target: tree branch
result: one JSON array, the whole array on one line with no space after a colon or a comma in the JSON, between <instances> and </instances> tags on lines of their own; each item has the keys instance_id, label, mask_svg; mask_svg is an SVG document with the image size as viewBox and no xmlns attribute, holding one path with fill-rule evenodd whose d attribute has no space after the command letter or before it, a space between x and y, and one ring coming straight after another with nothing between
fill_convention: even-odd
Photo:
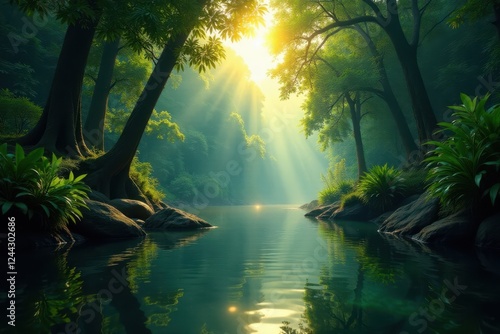
<instances>
[{"instance_id":1,"label":"tree branch","mask_svg":"<svg viewBox=\"0 0 500 334\"><path fill-rule=\"evenodd\" d=\"M387 20L383 15L380 9L377 4L374 3L373 0L364 0L362 1L366 4L373 10L377 17L381 22L385 22ZM377 22L380 24L378 20Z\"/></svg>"},{"instance_id":2,"label":"tree branch","mask_svg":"<svg viewBox=\"0 0 500 334\"><path fill-rule=\"evenodd\" d=\"M429 34L442 23L451 15L455 12L456 8L450 12L446 15L439 21L430 28L425 34L422 38L420 42L421 44Z\"/></svg>"},{"instance_id":3,"label":"tree branch","mask_svg":"<svg viewBox=\"0 0 500 334\"><path fill-rule=\"evenodd\" d=\"M418 6L418 0L412 0L412 4L413 22L413 30L412 39L410 43L410 45L414 47L418 46L420 38L420 34L421 24L422 14Z\"/></svg>"}]
</instances>

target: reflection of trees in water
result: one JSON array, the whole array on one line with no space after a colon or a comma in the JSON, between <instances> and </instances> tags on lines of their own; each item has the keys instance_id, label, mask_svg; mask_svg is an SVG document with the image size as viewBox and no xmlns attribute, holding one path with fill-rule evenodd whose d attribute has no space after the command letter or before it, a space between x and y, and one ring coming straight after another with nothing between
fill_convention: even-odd
<instances>
[{"instance_id":1,"label":"reflection of trees in water","mask_svg":"<svg viewBox=\"0 0 500 334\"><path fill-rule=\"evenodd\" d=\"M336 224L319 224L319 230L327 245L329 260L322 268L319 279L319 284L306 283L304 297L305 304L304 321L308 327L295 329L287 325L281 327L283 334L332 333L398 333L402 332L415 333L431 332L442 333L489 333L500 332L500 318L491 311L500 309L500 303L496 296L500 295L498 284L498 276L492 271L485 271L472 252L435 249L406 240L373 233L364 233L363 226L352 223ZM458 283L468 287L455 296L450 287Z\"/></svg>"},{"instance_id":2,"label":"reflection of trees in water","mask_svg":"<svg viewBox=\"0 0 500 334\"><path fill-rule=\"evenodd\" d=\"M41 250L33 254L18 255L18 268L16 302L16 328L18 332L27 333L131 333L138 334L151 332L148 326L166 327L170 321L170 317L183 293L182 289L164 290L160 287L149 294L139 297L142 283L150 279L152 271L152 262L157 258L159 249L170 249L184 245L198 238L202 234L178 234L165 241L163 238L161 246L151 239L119 241L106 244L95 244L52 251ZM0 306L6 306L8 301L1 298Z\"/></svg>"}]
</instances>

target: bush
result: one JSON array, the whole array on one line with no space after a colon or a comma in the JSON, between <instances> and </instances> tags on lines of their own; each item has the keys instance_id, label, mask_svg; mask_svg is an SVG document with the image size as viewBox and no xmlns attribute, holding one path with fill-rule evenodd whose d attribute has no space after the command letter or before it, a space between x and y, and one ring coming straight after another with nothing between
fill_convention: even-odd
<instances>
[{"instance_id":1,"label":"bush","mask_svg":"<svg viewBox=\"0 0 500 334\"><path fill-rule=\"evenodd\" d=\"M6 89L0 90L0 134L3 136L19 136L25 133L35 125L42 113L42 108L36 105L27 98L25 97L17 97L12 93Z\"/></svg>"},{"instance_id":2,"label":"bush","mask_svg":"<svg viewBox=\"0 0 500 334\"><path fill-rule=\"evenodd\" d=\"M354 183L350 181L341 181L339 183L321 190L319 194L319 203L322 205L330 204L335 202L341 200L342 196L352 192L354 188Z\"/></svg>"},{"instance_id":3,"label":"bush","mask_svg":"<svg viewBox=\"0 0 500 334\"><path fill-rule=\"evenodd\" d=\"M424 193L428 183L427 181L428 173L426 169L412 169L414 170L404 171L401 174L402 179L404 180L405 196L409 196Z\"/></svg>"},{"instance_id":4,"label":"bush","mask_svg":"<svg viewBox=\"0 0 500 334\"><path fill-rule=\"evenodd\" d=\"M384 166L373 166L370 171L364 174L359 181L358 190L364 203L376 210L383 212L393 209L405 196L406 190L404 179L401 176L401 172L398 170L385 164Z\"/></svg>"},{"instance_id":5,"label":"bush","mask_svg":"<svg viewBox=\"0 0 500 334\"><path fill-rule=\"evenodd\" d=\"M489 198L482 204L495 206L500 189L500 106L496 105L488 109L484 108L489 96L480 99L476 98L472 99L464 94L460 94L463 105L449 107L455 111L453 115L455 119L452 123L445 122L439 123L442 133L449 134L448 138L442 142L432 141L427 144L435 146L431 156L425 159L428 163L430 184L428 188L431 195L439 198L443 207L455 211L466 206L474 208L480 206L482 198Z\"/></svg>"},{"instance_id":6,"label":"bush","mask_svg":"<svg viewBox=\"0 0 500 334\"><path fill-rule=\"evenodd\" d=\"M68 178L58 177L59 169L62 159L53 155L51 160L43 156L44 150L40 148L33 151L26 155L21 145L16 145L15 154L7 154L7 145L3 143L0 147L0 194L1 210L3 215L16 210L29 217L29 227L34 230L45 230L54 231L65 227L70 221L74 223L82 217L80 207L87 207L84 200L88 198L87 193L89 189L82 181L84 175L75 178L71 171Z\"/></svg>"},{"instance_id":7,"label":"bush","mask_svg":"<svg viewBox=\"0 0 500 334\"><path fill-rule=\"evenodd\" d=\"M345 206L349 206L357 204L364 204L364 201L361 195L356 191L349 193L342 196L341 201L341 208L344 208Z\"/></svg>"},{"instance_id":8,"label":"bush","mask_svg":"<svg viewBox=\"0 0 500 334\"><path fill-rule=\"evenodd\" d=\"M148 162L140 162L138 158L134 156L131 166L129 174L131 179L134 181L144 195L152 202L157 203L164 199L165 195L160 189L159 181L151 175L153 170L151 164Z\"/></svg>"}]
</instances>

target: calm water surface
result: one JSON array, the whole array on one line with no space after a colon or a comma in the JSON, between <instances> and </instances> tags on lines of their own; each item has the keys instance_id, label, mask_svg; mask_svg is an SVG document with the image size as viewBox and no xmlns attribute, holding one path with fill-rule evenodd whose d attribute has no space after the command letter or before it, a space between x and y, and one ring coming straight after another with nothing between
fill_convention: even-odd
<instances>
[{"instance_id":1,"label":"calm water surface","mask_svg":"<svg viewBox=\"0 0 500 334\"><path fill-rule=\"evenodd\" d=\"M290 327L298 330L300 324L316 333L500 333L500 256L496 254L446 249L437 250L405 240L378 234L374 224L349 222L327 223L308 219L303 216L304 212L293 207L278 206L244 207L211 207L198 214L218 228L190 233L151 233L146 239L122 241L104 244L92 244L60 250L41 250L27 254L17 254L17 311L16 328L18 333L215 333L279 333L284 320ZM3 310L6 300L3 292L0 296ZM3 319L2 332L9 332Z\"/></svg>"}]
</instances>

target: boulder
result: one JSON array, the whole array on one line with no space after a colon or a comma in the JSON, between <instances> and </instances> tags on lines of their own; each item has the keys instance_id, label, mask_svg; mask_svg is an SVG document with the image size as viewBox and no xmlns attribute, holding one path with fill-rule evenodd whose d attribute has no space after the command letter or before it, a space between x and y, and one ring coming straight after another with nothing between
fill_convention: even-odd
<instances>
[{"instance_id":1,"label":"boulder","mask_svg":"<svg viewBox=\"0 0 500 334\"><path fill-rule=\"evenodd\" d=\"M313 209L305 214L306 217L316 217L330 210L331 210L332 206L336 210L340 205L341 204L337 202L329 205L327 205L321 206L314 209Z\"/></svg>"},{"instance_id":2,"label":"boulder","mask_svg":"<svg viewBox=\"0 0 500 334\"><path fill-rule=\"evenodd\" d=\"M479 247L491 248L495 248L500 249L500 213L498 213L490 217L481 222L477 231L475 238L475 245Z\"/></svg>"},{"instance_id":3,"label":"boulder","mask_svg":"<svg viewBox=\"0 0 500 334\"><path fill-rule=\"evenodd\" d=\"M317 218L321 220L330 220L331 217L341 206L340 202L336 202L334 203L322 208L324 209L322 211L320 214L316 215L316 219Z\"/></svg>"},{"instance_id":4,"label":"boulder","mask_svg":"<svg viewBox=\"0 0 500 334\"><path fill-rule=\"evenodd\" d=\"M477 225L473 221L470 214L465 211L461 211L434 222L431 224L425 227L413 237L413 239L426 243L454 245L467 247L471 245L477 229Z\"/></svg>"},{"instance_id":5,"label":"boulder","mask_svg":"<svg viewBox=\"0 0 500 334\"><path fill-rule=\"evenodd\" d=\"M202 228L213 227L204 220L192 214L188 213L176 208L168 207L157 212L147 219L143 225L143 228L147 230L159 229L162 230L189 230Z\"/></svg>"},{"instance_id":6,"label":"boulder","mask_svg":"<svg viewBox=\"0 0 500 334\"><path fill-rule=\"evenodd\" d=\"M344 206L344 208L339 208L330 216L330 220L345 220L364 221L368 221L376 217L378 215L371 209L364 204L354 203L356 204L348 205Z\"/></svg>"},{"instance_id":7,"label":"boulder","mask_svg":"<svg viewBox=\"0 0 500 334\"><path fill-rule=\"evenodd\" d=\"M108 203L117 209L121 212L126 216L130 218L134 218L138 219L145 220L155 213L150 206L143 202L137 200L127 199L113 199Z\"/></svg>"},{"instance_id":8,"label":"boulder","mask_svg":"<svg viewBox=\"0 0 500 334\"><path fill-rule=\"evenodd\" d=\"M310 202L302 205L301 204L300 209L302 209L308 211L310 211L318 207L319 206L319 202L318 200L314 200Z\"/></svg>"},{"instance_id":9,"label":"boulder","mask_svg":"<svg viewBox=\"0 0 500 334\"><path fill-rule=\"evenodd\" d=\"M57 231L34 233L29 232L17 234L16 245L16 250L37 249L42 247L57 248L57 249L72 245L77 245L85 242L85 238L79 234L71 233L67 227L65 227ZM7 234L0 233L0 243L7 243Z\"/></svg>"},{"instance_id":10,"label":"boulder","mask_svg":"<svg viewBox=\"0 0 500 334\"><path fill-rule=\"evenodd\" d=\"M96 201L104 203L108 203L110 200L107 196L100 192L95 190L91 190L93 191L89 192L88 196L90 200Z\"/></svg>"},{"instance_id":11,"label":"boulder","mask_svg":"<svg viewBox=\"0 0 500 334\"><path fill-rule=\"evenodd\" d=\"M117 209L110 205L92 200L87 200L88 209L82 209L83 219L74 225L70 225L70 230L89 238L101 239L102 238L120 238L146 236L144 230L136 223L131 219L127 217Z\"/></svg>"},{"instance_id":12,"label":"boulder","mask_svg":"<svg viewBox=\"0 0 500 334\"><path fill-rule=\"evenodd\" d=\"M402 235L413 235L421 231L425 227L438 220L439 203L438 199L428 199L427 194L424 193L416 200L409 204L403 206L394 211L380 226L379 230L380 232L391 233Z\"/></svg>"}]
</instances>

